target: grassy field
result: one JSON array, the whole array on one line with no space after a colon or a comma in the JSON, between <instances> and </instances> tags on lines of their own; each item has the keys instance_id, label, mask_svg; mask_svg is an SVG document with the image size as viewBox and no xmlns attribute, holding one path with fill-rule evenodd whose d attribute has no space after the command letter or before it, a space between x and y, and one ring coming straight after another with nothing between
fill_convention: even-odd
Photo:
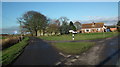
<instances>
[{"instance_id":1,"label":"grassy field","mask_svg":"<svg viewBox=\"0 0 120 67\"><path fill-rule=\"evenodd\" d=\"M22 50L28 43L29 38L27 37L20 42L2 51L2 61L1 61L3 65L6 65L10 63L20 54Z\"/></svg>"},{"instance_id":2,"label":"grassy field","mask_svg":"<svg viewBox=\"0 0 120 67\"><path fill-rule=\"evenodd\" d=\"M69 54L79 54L87 50L94 45L96 44L93 42L66 42L64 43L52 43L53 46L64 53Z\"/></svg>"},{"instance_id":3,"label":"grassy field","mask_svg":"<svg viewBox=\"0 0 120 67\"><path fill-rule=\"evenodd\" d=\"M96 44L93 42L66 42L62 43L58 42L60 43L52 43L53 46L64 53L69 54L79 54L87 50L94 45ZM104 33L85 33L75 34L75 40L92 40L106 38L116 36L119 34L116 32L106 32ZM72 34L67 34L69 35L65 35L53 36L40 36L39 38L43 39L44 40L60 41L65 40L63 41L67 40L65 41L72 40Z\"/></svg>"},{"instance_id":4,"label":"grassy field","mask_svg":"<svg viewBox=\"0 0 120 67\"><path fill-rule=\"evenodd\" d=\"M115 36L119 33L115 32L106 32L102 33L85 33L75 34L74 38L75 36L75 40L92 40L106 38ZM67 35L52 36L40 36L39 38L43 39L44 40L54 40L58 41L63 40L72 40L72 34L69 34Z\"/></svg>"}]
</instances>

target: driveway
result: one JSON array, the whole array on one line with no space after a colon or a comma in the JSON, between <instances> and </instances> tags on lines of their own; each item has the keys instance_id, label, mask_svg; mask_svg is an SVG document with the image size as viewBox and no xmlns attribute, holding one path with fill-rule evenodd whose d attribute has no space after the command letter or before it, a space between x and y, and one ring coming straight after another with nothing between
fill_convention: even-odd
<instances>
[{"instance_id":1,"label":"driveway","mask_svg":"<svg viewBox=\"0 0 120 67\"><path fill-rule=\"evenodd\" d=\"M24 49L24 52L16 59L18 60L14 60L16 61L12 64L15 65L55 65L56 63L56 62L60 61L60 59L64 58L60 55L59 55L58 51L53 48L52 46L38 38L32 37L30 39L29 45L25 47L27 48Z\"/></svg>"}]
</instances>

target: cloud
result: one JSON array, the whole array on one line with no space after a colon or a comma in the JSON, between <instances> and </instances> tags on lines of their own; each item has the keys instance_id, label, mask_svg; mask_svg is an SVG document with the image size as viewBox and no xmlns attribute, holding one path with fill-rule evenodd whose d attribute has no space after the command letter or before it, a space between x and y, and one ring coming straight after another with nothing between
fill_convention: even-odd
<instances>
[{"instance_id":1,"label":"cloud","mask_svg":"<svg viewBox=\"0 0 120 67\"><path fill-rule=\"evenodd\" d=\"M95 16L93 17L89 16L90 20L81 20L81 23L85 23L98 22L102 22L106 24L104 25L113 25L117 24L118 20L118 17L105 17Z\"/></svg>"},{"instance_id":2,"label":"cloud","mask_svg":"<svg viewBox=\"0 0 120 67\"><path fill-rule=\"evenodd\" d=\"M3 31L0 31L0 34L3 34L1 33L6 34L14 34L16 30L19 34L20 32L18 31L20 31L19 27L15 26L7 28L4 28L0 29L1 30Z\"/></svg>"}]
</instances>

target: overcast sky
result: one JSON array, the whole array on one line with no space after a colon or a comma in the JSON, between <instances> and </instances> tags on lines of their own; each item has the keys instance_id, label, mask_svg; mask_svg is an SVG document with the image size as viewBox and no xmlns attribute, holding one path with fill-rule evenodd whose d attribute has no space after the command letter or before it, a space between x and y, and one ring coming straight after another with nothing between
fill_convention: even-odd
<instances>
[{"instance_id":1,"label":"overcast sky","mask_svg":"<svg viewBox=\"0 0 120 67\"><path fill-rule=\"evenodd\" d=\"M64 16L68 18L73 21L78 21L78 20L82 23L89 23L94 21L95 22L103 22L108 25L116 24L117 23L118 11L118 2L3 2L2 5L2 27L0 27L1 28L7 31L4 32L3 30L4 33L12 33L17 30L19 29L19 24L17 22L16 18L20 17L21 16L26 12L30 10L38 11L39 12L52 19L57 19L62 16Z\"/></svg>"}]
</instances>

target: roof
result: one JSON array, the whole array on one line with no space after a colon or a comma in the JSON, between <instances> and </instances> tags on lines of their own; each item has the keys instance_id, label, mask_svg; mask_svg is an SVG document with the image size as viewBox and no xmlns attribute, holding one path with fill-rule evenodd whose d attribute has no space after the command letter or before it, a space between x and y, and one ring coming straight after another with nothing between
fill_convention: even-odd
<instances>
[{"instance_id":1,"label":"roof","mask_svg":"<svg viewBox=\"0 0 120 67\"><path fill-rule=\"evenodd\" d=\"M104 23L89 23L87 24L82 24L82 29L89 28L102 28L104 25Z\"/></svg>"}]
</instances>

